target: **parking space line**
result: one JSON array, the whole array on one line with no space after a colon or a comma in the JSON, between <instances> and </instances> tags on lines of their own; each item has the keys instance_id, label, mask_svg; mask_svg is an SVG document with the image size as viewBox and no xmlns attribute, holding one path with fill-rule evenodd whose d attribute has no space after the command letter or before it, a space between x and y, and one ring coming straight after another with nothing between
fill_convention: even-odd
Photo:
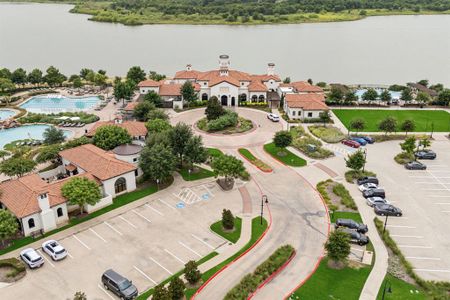
<instances>
[{"instance_id":1,"label":"parking space line","mask_svg":"<svg viewBox=\"0 0 450 300\"><path fill-rule=\"evenodd\" d=\"M414 271L425 272L435 272L450 273L450 270L444 270L428 269L413 269Z\"/></svg>"},{"instance_id":2,"label":"parking space line","mask_svg":"<svg viewBox=\"0 0 450 300\"><path fill-rule=\"evenodd\" d=\"M442 198L450 198L450 195L430 195L427 197Z\"/></svg>"},{"instance_id":3,"label":"parking space line","mask_svg":"<svg viewBox=\"0 0 450 300\"><path fill-rule=\"evenodd\" d=\"M189 247L190 246L185 245L183 242L179 241L178 242L178 243L193 253L200 257L202 257L202 255L197 252Z\"/></svg>"},{"instance_id":4,"label":"parking space line","mask_svg":"<svg viewBox=\"0 0 450 300\"><path fill-rule=\"evenodd\" d=\"M136 229L139 227L136 226L132 223L123 217L124 216L119 215L118 217L127 223L132 227Z\"/></svg>"},{"instance_id":5,"label":"parking space line","mask_svg":"<svg viewBox=\"0 0 450 300\"><path fill-rule=\"evenodd\" d=\"M430 188L425 189L423 190L430 191L449 191L449 189L447 188L442 189L436 188L437 189Z\"/></svg>"},{"instance_id":6,"label":"parking space line","mask_svg":"<svg viewBox=\"0 0 450 300\"><path fill-rule=\"evenodd\" d=\"M187 263L185 262L177 256L168 250L166 249L163 250L180 262L184 265Z\"/></svg>"},{"instance_id":7,"label":"parking space line","mask_svg":"<svg viewBox=\"0 0 450 300\"><path fill-rule=\"evenodd\" d=\"M398 245L398 247L407 248L415 248L426 249L430 249L433 247L429 246L425 246L411 245Z\"/></svg>"},{"instance_id":8,"label":"parking space line","mask_svg":"<svg viewBox=\"0 0 450 300\"><path fill-rule=\"evenodd\" d=\"M410 259L425 260L441 260L440 258L424 257L405 257L406 259Z\"/></svg>"},{"instance_id":9,"label":"parking space line","mask_svg":"<svg viewBox=\"0 0 450 300\"><path fill-rule=\"evenodd\" d=\"M102 287L99 283L98 285L99 289L100 289L108 296L113 300L116 300Z\"/></svg>"},{"instance_id":10,"label":"parking space line","mask_svg":"<svg viewBox=\"0 0 450 300\"><path fill-rule=\"evenodd\" d=\"M395 235L391 234L391 237L407 238L415 238L420 239L424 238L423 236L419 236L403 235Z\"/></svg>"},{"instance_id":11,"label":"parking space line","mask_svg":"<svg viewBox=\"0 0 450 300\"><path fill-rule=\"evenodd\" d=\"M123 235L121 232L116 229L111 225L105 221L104 220L104 224L111 228L113 230L121 236Z\"/></svg>"},{"instance_id":12,"label":"parking space line","mask_svg":"<svg viewBox=\"0 0 450 300\"><path fill-rule=\"evenodd\" d=\"M151 257L149 257L152 261L163 269L171 275L173 275L173 273L169 270L156 261L156 260Z\"/></svg>"},{"instance_id":13,"label":"parking space line","mask_svg":"<svg viewBox=\"0 0 450 300\"><path fill-rule=\"evenodd\" d=\"M106 243L107 241L95 231L91 228L89 228L90 231L100 239L104 242Z\"/></svg>"},{"instance_id":14,"label":"parking space line","mask_svg":"<svg viewBox=\"0 0 450 300\"><path fill-rule=\"evenodd\" d=\"M35 251L38 253L39 253L39 255L45 259L54 269L55 267L55 265L44 255L38 250Z\"/></svg>"},{"instance_id":15,"label":"parking space line","mask_svg":"<svg viewBox=\"0 0 450 300\"><path fill-rule=\"evenodd\" d=\"M156 285L158 283L155 281L146 274L141 270L138 267L134 266L133 266L137 271L147 279L149 280Z\"/></svg>"},{"instance_id":16,"label":"parking space line","mask_svg":"<svg viewBox=\"0 0 450 300\"><path fill-rule=\"evenodd\" d=\"M176 210L176 208L170 205L170 204L163 200L159 198L158 200L164 204L168 207L174 210Z\"/></svg>"},{"instance_id":17,"label":"parking space line","mask_svg":"<svg viewBox=\"0 0 450 300\"><path fill-rule=\"evenodd\" d=\"M133 209L132 211L137 215L139 216L148 222L151 223L151 221L147 218L135 210Z\"/></svg>"},{"instance_id":18,"label":"parking space line","mask_svg":"<svg viewBox=\"0 0 450 300\"><path fill-rule=\"evenodd\" d=\"M440 205L450 205L450 202L438 202L436 203L433 204Z\"/></svg>"},{"instance_id":19,"label":"parking space line","mask_svg":"<svg viewBox=\"0 0 450 300\"><path fill-rule=\"evenodd\" d=\"M74 258L70 253L70 252L66 250L66 251L68 255L71 259L75 259Z\"/></svg>"},{"instance_id":20,"label":"parking space line","mask_svg":"<svg viewBox=\"0 0 450 300\"><path fill-rule=\"evenodd\" d=\"M366 251L364 250L355 248L351 248L351 250L362 252Z\"/></svg>"},{"instance_id":21,"label":"parking space line","mask_svg":"<svg viewBox=\"0 0 450 300\"><path fill-rule=\"evenodd\" d=\"M422 184L437 185L441 185L441 183L437 182L415 182L415 184Z\"/></svg>"},{"instance_id":22,"label":"parking space line","mask_svg":"<svg viewBox=\"0 0 450 300\"><path fill-rule=\"evenodd\" d=\"M397 228L406 228L413 229L417 227L412 226L396 225L391 225L387 224L386 226L388 227Z\"/></svg>"},{"instance_id":23,"label":"parking space line","mask_svg":"<svg viewBox=\"0 0 450 300\"><path fill-rule=\"evenodd\" d=\"M450 213L450 211L440 211L443 213Z\"/></svg>"},{"instance_id":24,"label":"parking space line","mask_svg":"<svg viewBox=\"0 0 450 300\"><path fill-rule=\"evenodd\" d=\"M216 248L214 247L208 243L204 241L200 238L197 236L193 234L190 235L196 239L210 248L214 250Z\"/></svg>"},{"instance_id":25,"label":"parking space line","mask_svg":"<svg viewBox=\"0 0 450 300\"><path fill-rule=\"evenodd\" d=\"M207 186L206 188L206 185L202 185L203 188L206 189L209 194L214 197L214 195L210 190Z\"/></svg>"},{"instance_id":26,"label":"parking space line","mask_svg":"<svg viewBox=\"0 0 450 300\"><path fill-rule=\"evenodd\" d=\"M86 249L90 250L92 249L88 246L82 241L74 234L73 235L73 236L79 243L83 245Z\"/></svg>"},{"instance_id":27,"label":"parking space line","mask_svg":"<svg viewBox=\"0 0 450 300\"><path fill-rule=\"evenodd\" d=\"M162 216L164 216L164 214L156 209L152 207L147 203L144 205L149 208L158 214Z\"/></svg>"}]
</instances>

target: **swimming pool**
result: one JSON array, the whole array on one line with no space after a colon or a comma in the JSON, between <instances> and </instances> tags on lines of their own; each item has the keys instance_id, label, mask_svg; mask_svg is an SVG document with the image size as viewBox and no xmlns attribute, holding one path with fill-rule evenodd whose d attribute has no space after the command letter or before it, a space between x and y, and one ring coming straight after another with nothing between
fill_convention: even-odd
<instances>
[{"instance_id":1,"label":"swimming pool","mask_svg":"<svg viewBox=\"0 0 450 300\"><path fill-rule=\"evenodd\" d=\"M5 120L15 115L16 113L15 111L7 109L0 109L0 121Z\"/></svg>"},{"instance_id":2,"label":"swimming pool","mask_svg":"<svg viewBox=\"0 0 450 300\"><path fill-rule=\"evenodd\" d=\"M52 113L69 112L75 112L84 111L95 108L100 102L100 98L96 96L82 97L67 97L60 95L39 95L31 98L19 106L30 112L48 114Z\"/></svg>"},{"instance_id":3,"label":"swimming pool","mask_svg":"<svg viewBox=\"0 0 450 300\"><path fill-rule=\"evenodd\" d=\"M50 125L41 125L37 124L35 125L27 125L10 129L6 129L0 130L0 149L3 149L4 146L9 143L17 140L32 139L43 139L43 134L46 129L50 127ZM72 135L72 131L64 130L65 137L69 137Z\"/></svg>"},{"instance_id":4,"label":"swimming pool","mask_svg":"<svg viewBox=\"0 0 450 300\"><path fill-rule=\"evenodd\" d=\"M401 92L392 91L388 91L390 94L392 99L395 100L399 100L401 95ZM366 89L359 89L355 91L355 95L357 96L359 100L362 100L362 95L368 90ZM377 88L373 89L380 95L383 91L383 89Z\"/></svg>"}]
</instances>

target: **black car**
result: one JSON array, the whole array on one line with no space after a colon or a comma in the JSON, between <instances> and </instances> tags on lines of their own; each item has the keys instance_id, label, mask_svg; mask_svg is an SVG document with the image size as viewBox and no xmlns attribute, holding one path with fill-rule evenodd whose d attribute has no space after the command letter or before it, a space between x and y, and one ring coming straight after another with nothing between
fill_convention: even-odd
<instances>
[{"instance_id":1,"label":"black car","mask_svg":"<svg viewBox=\"0 0 450 300\"><path fill-rule=\"evenodd\" d=\"M360 138L364 139L367 143L372 144L376 141L371 137L369 136L364 136L360 137Z\"/></svg>"},{"instance_id":2,"label":"black car","mask_svg":"<svg viewBox=\"0 0 450 300\"><path fill-rule=\"evenodd\" d=\"M369 238L365 235L354 230L346 228L341 228L343 229L339 229L339 230L348 234L352 243L355 243L362 246L368 244L369 242Z\"/></svg>"},{"instance_id":3,"label":"black car","mask_svg":"<svg viewBox=\"0 0 450 300\"><path fill-rule=\"evenodd\" d=\"M405 168L409 170L426 170L427 166L423 164L420 162L416 161L412 161L406 164L405 163Z\"/></svg>"},{"instance_id":4,"label":"black car","mask_svg":"<svg viewBox=\"0 0 450 300\"><path fill-rule=\"evenodd\" d=\"M357 179L357 185L359 186L366 183L373 183L378 185L379 184L379 180L375 177L369 176L365 176L367 177L364 177Z\"/></svg>"},{"instance_id":5,"label":"black car","mask_svg":"<svg viewBox=\"0 0 450 300\"><path fill-rule=\"evenodd\" d=\"M415 157L418 159L430 159L432 160L436 158L436 153L434 151L430 150L423 150L415 152Z\"/></svg>"},{"instance_id":6,"label":"black car","mask_svg":"<svg viewBox=\"0 0 450 300\"><path fill-rule=\"evenodd\" d=\"M384 199L385 197L385 193L384 189L380 189L376 188L378 189L372 189L366 190L362 192L364 198L375 197L380 197Z\"/></svg>"},{"instance_id":7,"label":"black car","mask_svg":"<svg viewBox=\"0 0 450 300\"><path fill-rule=\"evenodd\" d=\"M110 290L115 294L122 299L130 300L135 299L138 295L138 291L136 287L132 283L132 281L130 281L113 270L109 269L103 273L101 279L105 289Z\"/></svg>"},{"instance_id":8,"label":"black car","mask_svg":"<svg viewBox=\"0 0 450 300\"><path fill-rule=\"evenodd\" d=\"M386 216L384 215L393 216L398 216L398 217L402 216L402 211L398 208L392 205L388 204L382 204L380 205L375 205L374 207L374 211L377 215Z\"/></svg>"},{"instance_id":9,"label":"black car","mask_svg":"<svg viewBox=\"0 0 450 300\"><path fill-rule=\"evenodd\" d=\"M365 233L369 230L368 229L367 225L363 224L361 224L351 219L337 219L335 225L336 228L341 227L345 227L350 229L354 229L358 232L361 233Z\"/></svg>"}]
</instances>

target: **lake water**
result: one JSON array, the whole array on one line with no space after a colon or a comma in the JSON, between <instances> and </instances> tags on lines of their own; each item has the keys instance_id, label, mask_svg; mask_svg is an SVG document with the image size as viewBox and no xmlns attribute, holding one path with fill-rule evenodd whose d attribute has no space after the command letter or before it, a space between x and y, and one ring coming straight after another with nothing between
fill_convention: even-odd
<instances>
[{"instance_id":1,"label":"lake water","mask_svg":"<svg viewBox=\"0 0 450 300\"><path fill-rule=\"evenodd\" d=\"M311 78L316 81L351 83L403 83L424 78L450 86L450 15L373 17L353 22L310 24L251 26L151 25L132 27L117 24L90 22L88 16L67 13L71 5L39 4L16 4L0 3L0 66L11 68L23 67L29 70L35 67L44 68L52 64L58 67L67 74L78 73L81 68L106 69L110 75L124 75L130 66L137 65L172 76L175 71L183 69L190 62L195 69L204 70L217 67L219 54L230 54L232 68L254 73L266 73L267 62L275 62L277 73L284 77L289 76L293 79L304 79Z\"/></svg>"}]
</instances>

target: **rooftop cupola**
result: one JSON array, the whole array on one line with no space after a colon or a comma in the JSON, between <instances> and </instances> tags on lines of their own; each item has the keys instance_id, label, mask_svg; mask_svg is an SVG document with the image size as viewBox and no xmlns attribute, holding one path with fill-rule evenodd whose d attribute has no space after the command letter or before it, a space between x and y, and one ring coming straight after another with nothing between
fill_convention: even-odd
<instances>
[{"instance_id":1,"label":"rooftop cupola","mask_svg":"<svg viewBox=\"0 0 450 300\"><path fill-rule=\"evenodd\" d=\"M186 67L186 71L191 71L192 69L192 65L191 64L187 64Z\"/></svg>"},{"instance_id":2,"label":"rooftop cupola","mask_svg":"<svg viewBox=\"0 0 450 300\"><path fill-rule=\"evenodd\" d=\"M273 63L268 63L267 71L267 75L275 75L275 64Z\"/></svg>"},{"instance_id":3,"label":"rooftop cupola","mask_svg":"<svg viewBox=\"0 0 450 300\"><path fill-rule=\"evenodd\" d=\"M229 67L230 65L229 56L227 55L220 55L219 60L219 65L220 75L223 76L228 76Z\"/></svg>"}]
</instances>

